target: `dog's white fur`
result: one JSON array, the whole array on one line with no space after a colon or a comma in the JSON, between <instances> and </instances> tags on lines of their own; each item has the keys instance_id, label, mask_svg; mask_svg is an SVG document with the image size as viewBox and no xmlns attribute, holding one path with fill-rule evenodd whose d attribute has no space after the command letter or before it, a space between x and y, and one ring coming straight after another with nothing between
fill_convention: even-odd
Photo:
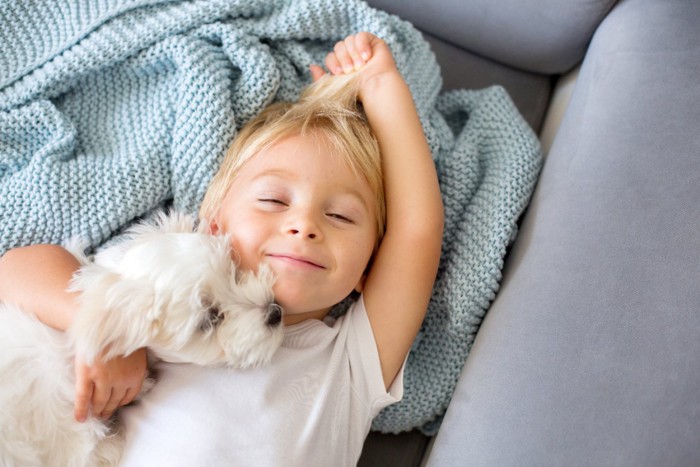
<instances>
[{"instance_id":1,"label":"dog's white fur","mask_svg":"<svg viewBox=\"0 0 700 467\"><path fill-rule=\"evenodd\" d=\"M141 224L131 229L127 240L98 253L91 263L74 241L68 248L83 264L71 282L71 289L80 292L81 305L67 334L42 325L34 316L7 304L0 305L0 466L76 466L117 465L121 456L123 439L113 420L109 424L93 416L83 423L76 422L73 415L75 388L74 361L76 353L90 364L101 351L107 350L106 357L129 354L140 347L149 347L149 363L155 358L173 362L248 367L268 362L281 343L283 333L280 308L274 302L272 293L273 275L262 265L257 275L237 273L227 237L210 235L201 230L195 231L192 217L175 213L158 215L155 222Z\"/></svg>"}]
</instances>

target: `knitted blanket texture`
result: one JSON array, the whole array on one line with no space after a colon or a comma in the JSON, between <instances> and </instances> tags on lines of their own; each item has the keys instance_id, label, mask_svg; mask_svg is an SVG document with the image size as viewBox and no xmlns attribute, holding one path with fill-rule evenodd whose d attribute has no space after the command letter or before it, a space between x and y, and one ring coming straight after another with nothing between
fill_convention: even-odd
<instances>
[{"instance_id":1,"label":"knitted blanket texture","mask_svg":"<svg viewBox=\"0 0 700 467\"><path fill-rule=\"evenodd\" d=\"M374 421L373 430L396 432L417 428L430 435L437 430L482 319L498 289L506 248L517 232L516 221L529 200L539 172L541 157L538 140L501 87L440 93L442 79L434 55L418 31L408 23L356 0L101 0L19 0L0 3L0 254L15 246L45 242L58 243L79 233L95 248L118 236L131 222L166 204L191 213L197 210L209 182L239 127L274 100L293 100L311 80L307 65L321 62L336 40L365 29L387 40L398 66L410 87L437 167L445 207L446 221L441 262L427 316L406 363L403 401L384 409Z\"/></svg>"}]
</instances>

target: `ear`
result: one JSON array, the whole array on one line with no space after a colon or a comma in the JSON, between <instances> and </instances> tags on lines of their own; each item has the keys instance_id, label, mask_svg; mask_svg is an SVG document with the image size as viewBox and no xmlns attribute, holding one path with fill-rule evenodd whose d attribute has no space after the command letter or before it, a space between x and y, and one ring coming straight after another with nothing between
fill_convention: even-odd
<instances>
[{"instance_id":1,"label":"ear","mask_svg":"<svg viewBox=\"0 0 700 467\"><path fill-rule=\"evenodd\" d=\"M195 224L196 226L195 233L201 234L212 235L217 235L221 230L216 219L215 215L211 221L205 217L199 217Z\"/></svg>"},{"instance_id":2,"label":"ear","mask_svg":"<svg viewBox=\"0 0 700 467\"><path fill-rule=\"evenodd\" d=\"M209 233L212 235L216 235L219 233L220 229L218 225L218 223L215 218L214 220L210 221L209 224Z\"/></svg>"}]
</instances>

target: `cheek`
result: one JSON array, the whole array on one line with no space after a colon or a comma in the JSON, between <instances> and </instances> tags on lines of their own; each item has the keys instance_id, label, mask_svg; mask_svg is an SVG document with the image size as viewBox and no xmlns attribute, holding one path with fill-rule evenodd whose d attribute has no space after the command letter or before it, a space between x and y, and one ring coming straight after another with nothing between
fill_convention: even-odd
<instances>
[{"instance_id":1,"label":"cheek","mask_svg":"<svg viewBox=\"0 0 700 467\"><path fill-rule=\"evenodd\" d=\"M259 255L262 243L266 237L258 222L252 219L243 218L239 218L226 223L222 227L223 232L230 235L231 243L233 250L233 257L241 268L245 270L256 270L261 259Z\"/></svg>"},{"instance_id":2,"label":"cheek","mask_svg":"<svg viewBox=\"0 0 700 467\"><path fill-rule=\"evenodd\" d=\"M345 249L347 256L347 260L353 272L353 276L357 276L358 280L361 276L367 272L366 269L374 251L375 237L371 236L354 243L352 246Z\"/></svg>"}]
</instances>

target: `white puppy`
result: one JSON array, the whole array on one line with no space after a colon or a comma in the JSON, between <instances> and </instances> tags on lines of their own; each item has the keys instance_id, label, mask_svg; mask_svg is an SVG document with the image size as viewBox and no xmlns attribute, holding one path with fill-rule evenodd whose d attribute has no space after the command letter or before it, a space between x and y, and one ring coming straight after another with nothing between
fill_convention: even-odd
<instances>
[{"instance_id":1,"label":"white puppy","mask_svg":"<svg viewBox=\"0 0 700 467\"><path fill-rule=\"evenodd\" d=\"M273 278L270 270L262 265L257 275L238 273L232 260L228 239L224 236L212 236L203 231L194 231L193 218L176 213L157 216L156 222L141 224L131 229L126 240L97 254L91 263L78 248L74 253L82 265L72 281L71 289L81 293L81 306L68 333L62 333L45 326L33 316L7 304L0 305L0 466L80 466L115 465L119 462L123 440L115 425L90 416L84 424L76 422L73 415L75 389L74 360L77 352L89 365L101 351L107 349L106 357L128 354L142 347L149 347L149 362L155 358L173 362L248 367L267 363L281 343L283 335L281 308L274 303L272 292Z\"/></svg>"}]
</instances>

